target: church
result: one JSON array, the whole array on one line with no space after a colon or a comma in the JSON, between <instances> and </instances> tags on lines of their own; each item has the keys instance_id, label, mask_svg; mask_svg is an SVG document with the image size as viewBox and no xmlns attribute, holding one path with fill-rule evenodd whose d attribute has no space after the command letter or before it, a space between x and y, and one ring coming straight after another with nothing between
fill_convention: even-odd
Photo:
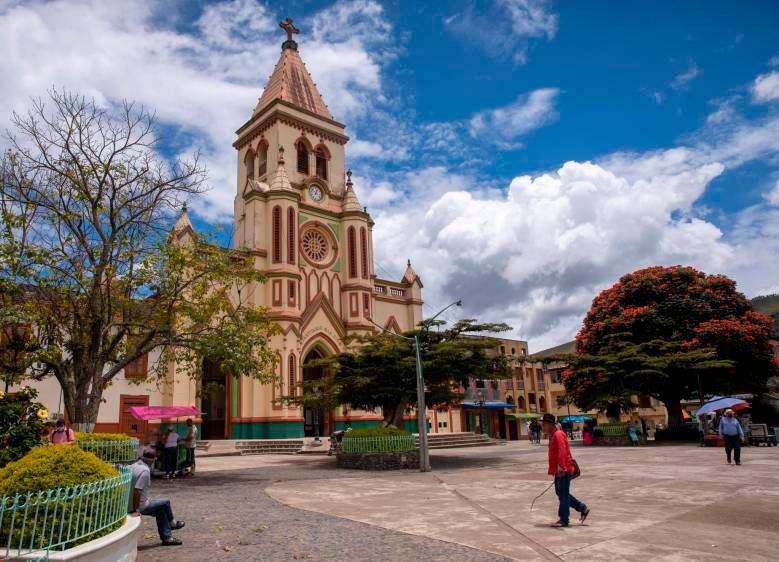
<instances>
[{"instance_id":1,"label":"church","mask_svg":"<svg viewBox=\"0 0 779 562\"><path fill-rule=\"evenodd\" d=\"M246 289L251 305L266 308L281 330L270 343L277 356L278 385L227 375L214 365L205 365L201 384L176 373L175 365L165 366L171 383L135 383L144 380L157 354L134 361L106 390L95 430L121 432L141 437L154 428L129 416L128 407L142 405L195 405L204 412L200 437L207 440L222 439L285 438L326 435L339 428L375 425L381 420L380 412L361 412L340 408L335 411L283 406L273 401L279 396L293 394L301 381L321 378L321 371L302 367L307 361L346 350L346 337L377 332L375 324L392 331L411 330L422 318L422 282L409 263L401 280L378 279L374 271L373 222L366 208L361 205L346 165L345 147L349 139L342 124L330 112L300 56L293 34L297 32L289 19L279 24L287 33L279 59L251 116L235 133L236 169L234 247L252 253L256 268L265 274L266 282ZM185 244L195 231L185 209L172 231L172 243ZM35 384L51 413L61 411L56 408L59 386L53 379Z\"/></svg>"}]
</instances>

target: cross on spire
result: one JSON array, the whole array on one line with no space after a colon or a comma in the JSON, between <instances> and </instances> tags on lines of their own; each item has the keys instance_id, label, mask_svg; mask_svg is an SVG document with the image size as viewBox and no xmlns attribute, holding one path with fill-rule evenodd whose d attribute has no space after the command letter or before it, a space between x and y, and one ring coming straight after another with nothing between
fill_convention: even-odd
<instances>
[{"instance_id":1,"label":"cross on spire","mask_svg":"<svg viewBox=\"0 0 779 562\"><path fill-rule=\"evenodd\" d=\"M293 25L293 20L291 17L287 17L287 18L279 23L279 27L285 30L287 34L287 40L292 42L293 38L293 34L297 34L301 31Z\"/></svg>"}]
</instances>

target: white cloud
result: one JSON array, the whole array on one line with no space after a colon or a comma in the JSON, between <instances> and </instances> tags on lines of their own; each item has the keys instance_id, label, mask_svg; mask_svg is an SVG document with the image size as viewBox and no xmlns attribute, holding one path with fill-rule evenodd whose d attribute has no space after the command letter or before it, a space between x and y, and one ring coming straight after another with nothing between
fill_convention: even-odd
<instances>
[{"instance_id":1,"label":"white cloud","mask_svg":"<svg viewBox=\"0 0 779 562\"><path fill-rule=\"evenodd\" d=\"M768 73L762 74L757 77L752 84L751 89L754 103L764 103L779 99L779 71L773 71Z\"/></svg>"},{"instance_id":2,"label":"white cloud","mask_svg":"<svg viewBox=\"0 0 779 562\"><path fill-rule=\"evenodd\" d=\"M768 203L776 207L779 207L779 179L770 191L765 194L765 198Z\"/></svg>"},{"instance_id":3,"label":"white cloud","mask_svg":"<svg viewBox=\"0 0 779 562\"><path fill-rule=\"evenodd\" d=\"M387 271L400 272L407 256L412 258L425 283L426 312L432 313L455 299L463 298L466 314L512 324L516 335L530 339L531 349L539 350L572 338L594 296L626 272L650 265L689 264L710 273L723 273L733 276L748 295L770 293L779 275L779 205L779 183L765 195L766 203L744 210L718 228L699 206L709 184L723 174L749 161L774 159L779 155L779 116L751 122L731 116L687 139L685 146L641 153L612 153L595 162L569 162L545 174L515 177L506 190L486 188L474 172L457 173L442 167L427 168L396 177L388 203L373 209L377 260Z\"/></svg>"},{"instance_id":4,"label":"white cloud","mask_svg":"<svg viewBox=\"0 0 779 562\"><path fill-rule=\"evenodd\" d=\"M234 133L249 117L278 58L283 35L270 8L256 0L235 0L206 5L192 32L180 31L187 26L174 26L178 16L164 0L104 2L100 0L59 0L0 5L0 74L10 79L0 81L0 129L7 129L11 110L24 111L31 97L43 95L52 85L91 95L107 104L128 98L155 110L161 123L180 133L183 154L198 150L209 169L210 193L192 204L196 211L208 219L232 220L235 175ZM355 124L381 96L380 59L387 56L386 50L368 48L388 39L390 27L376 1L339 2L313 16L312 22L297 22L303 31L298 38L302 56L307 61L335 118ZM351 30L348 36L336 32L347 27Z\"/></svg>"},{"instance_id":5,"label":"white cloud","mask_svg":"<svg viewBox=\"0 0 779 562\"><path fill-rule=\"evenodd\" d=\"M692 81L703 73L702 69L696 65L694 61L690 60L687 69L677 74L671 82L670 87L675 90L683 90L687 89Z\"/></svg>"},{"instance_id":6,"label":"white cloud","mask_svg":"<svg viewBox=\"0 0 779 562\"><path fill-rule=\"evenodd\" d=\"M471 5L461 12L452 15L444 19L445 28L457 36L477 44L490 54L497 57L510 56L516 64L526 64L531 40L554 39L558 29L558 15L550 11L550 2L546 0L495 0L485 9Z\"/></svg>"},{"instance_id":7,"label":"white cloud","mask_svg":"<svg viewBox=\"0 0 779 562\"><path fill-rule=\"evenodd\" d=\"M559 94L559 90L555 88L542 88L520 96L512 103L502 108L480 111L469 120L468 128L471 135L478 138L498 143L508 147L516 143L518 139L536 129L549 124L557 119L558 115L555 109L555 103Z\"/></svg>"}]
</instances>

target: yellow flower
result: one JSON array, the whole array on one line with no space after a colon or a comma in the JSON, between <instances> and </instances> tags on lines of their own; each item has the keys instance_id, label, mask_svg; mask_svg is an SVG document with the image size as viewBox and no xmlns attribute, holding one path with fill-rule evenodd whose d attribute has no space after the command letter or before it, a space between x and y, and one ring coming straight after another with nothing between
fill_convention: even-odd
<instances>
[{"instance_id":1,"label":"yellow flower","mask_svg":"<svg viewBox=\"0 0 779 562\"><path fill-rule=\"evenodd\" d=\"M47 420L49 416L49 412L46 408L42 408L37 412L37 416L42 420Z\"/></svg>"}]
</instances>

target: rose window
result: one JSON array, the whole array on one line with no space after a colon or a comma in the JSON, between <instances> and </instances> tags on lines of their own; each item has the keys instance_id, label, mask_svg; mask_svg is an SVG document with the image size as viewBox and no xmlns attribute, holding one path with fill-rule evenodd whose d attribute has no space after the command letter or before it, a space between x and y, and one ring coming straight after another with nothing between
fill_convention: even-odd
<instances>
[{"instance_id":1,"label":"rose window","mask_svg":"<svg viewBox=\"0 0 779 562\"><path fill-rule=\"evenodd\" d=\"M325 260L328 254L328 242L325 236L319 231L315 229L308 229L303 234L301 240L302 249L305 257L314 262L321 262Z\"/></svg>"}]
</instances>

